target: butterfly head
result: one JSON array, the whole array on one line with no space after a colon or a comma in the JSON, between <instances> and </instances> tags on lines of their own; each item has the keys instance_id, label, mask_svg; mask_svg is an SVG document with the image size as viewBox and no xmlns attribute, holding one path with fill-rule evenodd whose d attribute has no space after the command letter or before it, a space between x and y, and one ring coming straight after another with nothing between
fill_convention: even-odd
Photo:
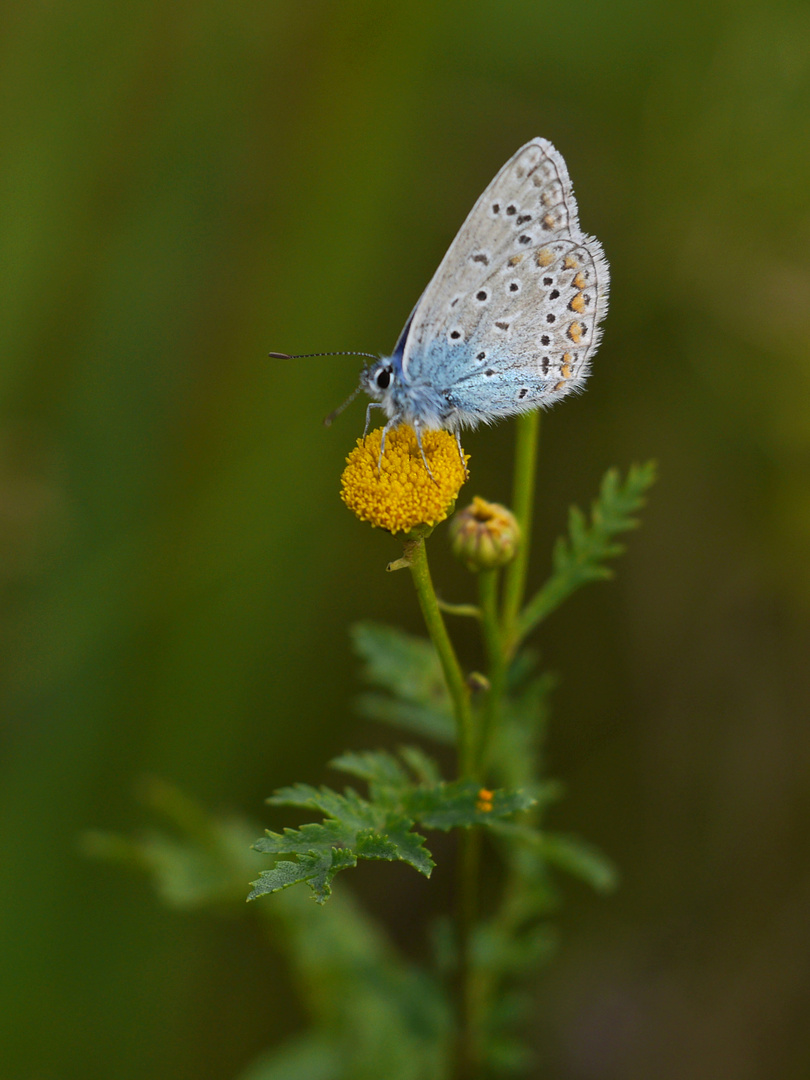
<instances>
[{"instance_id":1,"label":"butterfly head","mask_svg":"<svg viewBox=\"0 0 810 1080\"><path fill-rule=\"evenodd\" d=\"M362 371L360 378L360 386L372 399L382 407L391 419L399 410L395 402L398 383L395 364L392 358L383 357Z\"/></svg>"}]
</instances>

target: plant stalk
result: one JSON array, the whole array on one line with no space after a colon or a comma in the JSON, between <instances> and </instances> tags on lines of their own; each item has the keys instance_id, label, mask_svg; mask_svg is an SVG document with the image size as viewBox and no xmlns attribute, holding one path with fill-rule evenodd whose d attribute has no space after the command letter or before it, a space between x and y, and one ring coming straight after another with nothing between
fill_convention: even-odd
<instances>
[{"instance_id":1,"label":"plant stalk","mask_svg":"<svg viewBox=\"0 0 810 1080\"><path fill-rule=\"evenodd\" d=\"M470 692L445 625L430 574L424 537L406 541L405 556L409 565L427 630L438 655L453 708L457 731L459 773L462 778L474 776L475 737L473 716L470 699Z\"/></svg>"},{"instance_id":2,"label":"plant stalk","mask_svg":"<svg viewBox=\"0 0 810 1080\"><path fill-rule=\"evenodd\" d=\"M515 466L513 486L512 508L521 530L521 541L515 559L506 569L504 586L502 626L506 659L511 660L518 643L517 624L524 598L531 541L531 535L535 490L536 466L541 414L536 410L518 417L516 424Z\"/></svg>"},{"instance_id":3,"label":"plant stalk","mask_svg":"<svg viewBox=\"0 0 810 1080\"><path fill-rule=\"evenodd\" d=\"M493 569L478 573L479 597L483 635L487 661L487 674L489 685L486 697L476 758L478 776L487 777L487 768L493 735L496 730L502 707L508 667L508 658L505 653L503 637L498 609L498 590L500 571Z\"/></svg>"},{"instance_id":4,"label":"plant stalk","mask_svg":"<svg viewBox=\"0 0 810 1080\"><path fill-rule=\"evenodd\" d=\"M476 917L480 858L480 834L478 829L466 829L460 833L457 863L457 900L456 905L458 956L455 991L457 1015L453 1061L453 1080L474 1080L478 1074L479 1056L479 1030L471 956L471 945ZM463 778L476 777L478 743L468 687L447 631L431 579L424 538L406 541L405 552L426 626L439 658L454 711L457 733L459 775Z\"/></svg>"}]
</instances>

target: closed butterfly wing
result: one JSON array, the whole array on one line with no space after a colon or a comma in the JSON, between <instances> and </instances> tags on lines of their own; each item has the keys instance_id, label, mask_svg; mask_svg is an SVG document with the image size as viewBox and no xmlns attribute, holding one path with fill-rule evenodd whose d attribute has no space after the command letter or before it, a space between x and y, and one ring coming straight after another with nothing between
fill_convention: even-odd
<instances>
[{"instance_id":1,"label":"closed butterfly wing","mask_svg":"<svg viewBox=\"0 0 810 1080\"><path fill-rule=\"evenodd\" d=\"M547 140L534 139L511 158L477 201L416 307L400 339L404 379L412 385L426 383L441 391L453 413L447 426L469 425L547 405L582 385L600 337L599 325L607 310L609 271L599 242L582 234L568 172L562 157Z\"/></svg>"}]
</instances>

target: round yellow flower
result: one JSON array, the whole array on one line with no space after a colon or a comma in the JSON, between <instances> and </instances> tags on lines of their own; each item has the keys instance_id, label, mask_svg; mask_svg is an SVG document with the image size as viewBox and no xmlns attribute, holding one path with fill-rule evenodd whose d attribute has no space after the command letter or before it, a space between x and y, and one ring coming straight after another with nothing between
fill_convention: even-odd
<instances>
[{"instance_id":1,"label":"round yellow flower","mask_svg":"<svg viewBox=\"0 0 810 1080\"><path fill-rule=\"evenodd\" d=\"M385 452L378 468L382 428L377 429L358 441L355 449L349 454L342 478L341 498L358 518L393 533L402 531L407 532L419 525L436 525L447 517L466 478L455 437L445 430L429 431L422 433L422 444L432 475L426 470L412 427L402 425L386 433Z\"/></svg>"}]
</instances>

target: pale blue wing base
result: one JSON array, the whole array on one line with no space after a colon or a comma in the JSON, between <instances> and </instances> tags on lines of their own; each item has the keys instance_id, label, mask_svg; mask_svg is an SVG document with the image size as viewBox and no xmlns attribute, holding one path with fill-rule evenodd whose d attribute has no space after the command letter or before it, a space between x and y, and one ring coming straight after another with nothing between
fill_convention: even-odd
<instances>
[{"instance_id":1,"label":"pale blue wing base","mask_svg":"<svg viewBox=\"0 0 810 1080\"><path fill-rule=\"evenodd\" d=\"M437 391L448 415L441 426L468 425L550 404L581 388L589 372L590 359L600 340L599 324L607 305L607 268L598 242L586 236L578 240L560 240L511 258L481 285L487 299L479 301L475 295L462 297L459 306L464 314L452 327L458 326L458 337L450 329L420 348L408 342L410 361L401 393L417 406L421 388ZM499 318L493 319L489 313L492 303L497 303Z\"/></svg>"}]
</instances>

